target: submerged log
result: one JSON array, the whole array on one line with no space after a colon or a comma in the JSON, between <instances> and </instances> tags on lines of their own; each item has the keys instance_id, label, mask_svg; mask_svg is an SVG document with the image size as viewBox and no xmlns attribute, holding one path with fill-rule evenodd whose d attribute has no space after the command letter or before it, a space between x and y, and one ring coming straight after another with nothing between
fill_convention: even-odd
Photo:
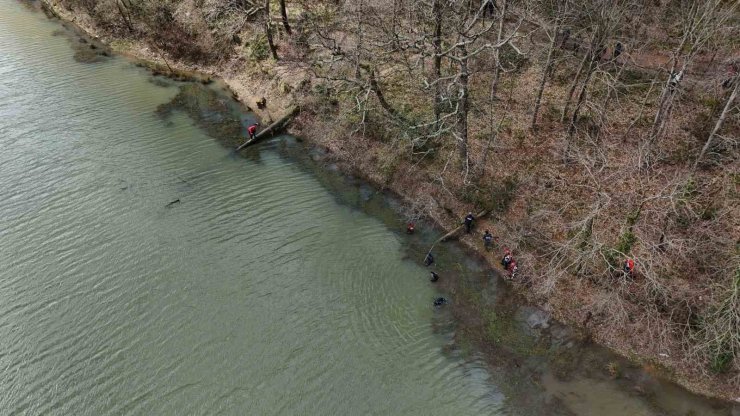
<instances>
[{"instance_id":1,"label":"submerged log","mask_svg":"<svg viewBox=\"0 0 740 416\"><path fill-rule=\"evenodd\" d=\"M299 113L300 109L296 106L289 110L288 113L267 127L256 134L254 138L248 140L240 146L236 148L237 152L266 138L273 137L278 132L285 128L286 125L291 121L293 117Z\"/></svg>"}]
</instances>

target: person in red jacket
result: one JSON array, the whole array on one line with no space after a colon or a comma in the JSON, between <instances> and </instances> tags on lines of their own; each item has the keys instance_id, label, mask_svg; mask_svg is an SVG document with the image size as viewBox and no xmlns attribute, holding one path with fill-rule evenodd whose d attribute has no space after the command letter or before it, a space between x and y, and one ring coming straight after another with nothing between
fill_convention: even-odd
<instances>
[{"instance_id":1,"label":"person in red jacket","mask_svg":"<svg viewBox=\"0 0 740 416\"><path fill-rule=\"evenodd\" d=\"M509 278L512 279L516 278L516 276L518 272L518 266L516 260L512 259L507 269L509 273Z\"/></svg>"},{"instance_id":2,"label":"person in red jacket","mask_svg":"<svg viewBox=\"0 0 740 416\"><path fill-rule=\"evenodd\" d=\"M406 230L407 234L413 234L415 230L415 224L412 222L408 222Z\"/></svg>"},{"instance_id":3,"label":"person in red jacket","mask_svg":"<svg viewBox=\"0 0 740 416\"><path fill-rule=\"evenodd\" d=\"M623 269L626 274L631 275L634 273L634 266L635 268L634 260L630 258L627 258L624 263Z\"/></svg>"},{"instance_id":4,"label":"person in red jacket","mask_svg":"<svg viewBox=\"0 0 740 416\"><path fill-rule=\"evenodd\" d=\"M252 140L254 139L256 134L257 128L260 124L258 123L257 123L250 125L247 129L247 131L249 135L250 140Z\"/></svg>"},{"instance_id":5,"label":"person in red jacket","mask_svg":"<svg viewBox=\"0 0 740 416\"><path fill-rule=\"evenodd\" d=\"M509 249L505 247L504 254L505 254L502 260L501 259L501 263L505 270L509 270L510 263L511 264L514 260L513 255Z\"/></svg>"}]
</instances>

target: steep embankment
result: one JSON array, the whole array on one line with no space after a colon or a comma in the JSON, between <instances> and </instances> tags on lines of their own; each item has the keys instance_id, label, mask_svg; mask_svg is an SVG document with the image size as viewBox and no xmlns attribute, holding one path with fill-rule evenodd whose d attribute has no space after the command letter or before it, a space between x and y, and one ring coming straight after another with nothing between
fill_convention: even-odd
<instances>
[{"instance_id":1,"label":"steep embankment","mask_svg":"<svg viewBox=\"0 0 740 416\"><path fill-rule=\"evenodd\" d=\"M713 167L697 170L694 162L729 93L719 87L726 75L719 65L738 51L696 50L685 76L689 79L674 106L667 102L675 95L664 81L680 31L643 20L615 31L608 42L619 39L631 48L623 57L597 60L587 46L590 34L575 34L563 35L538 17L515 10L488 34L489 40L522 39L492 54L463 60L451 48L441 70L443 76L465 60L465 73L450 72L451 83L439 91L444 98L439 131L429 133L432 85L424 81L432 61L419 45L404 42L400 19L384 27L385 17L401 13L378 8L334 10L334 5L295 6L292 36L284 32L273 41L279 46L280 61L270 60L258 11L246 11L239 20L225 2L209 1L200 9L194 2L161 3L137 17L130 10L67 0L43 0L52 11L122 54L153 63L155 71L197 71L223 78L237 97L267 122L276 120L296 104L303 112L291 127L295 133L326 149L342 167L406 198L409 218L427 216L448 230L456 227L464 213L484 209L493 212L490 220L479 221L478 230L490 229L498 239L494 256L481 250L480 236L465 236L461 241L487 258L495 268L503 246L514 249L523 271L515 287L533 302L544 306L558 319L580 328L596 341L649 366L664 368L664 373L694 391L727 399L738 399L738 362L732 362L737 344L737 301L726 291L740 288L740 277L732 278L738 266L737 160L731 140L722 141L722 148L713 147ZM727 318L729 337L713 339L706 323L716 317ZM530 128L534 92L544 85L540 116L535 129ZM618 271L625 256L637 258L638 272L629 278ZM660 127L661 140L652 139L655 114L674 118ZM722 130L730 139L740 131L735 112ZM460 99L468 94L470 113L460 118ZM463 151L467 153L462 174L456 157ZM263 110L255 105L263 96L268 104ZM616 56L601 45L600 56ZM602 36L606 26L598 26L593 35Z\"/></svg>"}]
</instances>

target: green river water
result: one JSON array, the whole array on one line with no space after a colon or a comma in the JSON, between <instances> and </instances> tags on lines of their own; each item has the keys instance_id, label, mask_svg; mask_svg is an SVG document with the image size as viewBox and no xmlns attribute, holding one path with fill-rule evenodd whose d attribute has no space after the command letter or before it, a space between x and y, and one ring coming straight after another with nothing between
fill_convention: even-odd
<instances>
[{"instance_id":1,"label":"green river water","mask_svg":"<svg viewBox=\"0 0 740 416\"><path fill-rule=\"evenodd\" d=\"M73 59L89 48L68 29L14 0L0 0L0 370L0 415L207 415L732 415L728 406L697 398L596 347L580 344L569 330L534 308L508 304L508 314L499 311L500 359L486 362L474 343L457 334L458 323L450 312L463 292L451 279L476 292L492 312L507 302L506 285L454 245L439 249L438 265L447 285L432 285L418 259L438 233L426 226L414 237L403 234L398 202L313 160L320 155L287 136L249 150L244 157L235 155L227 145L253 115L241 112L219 87L179 83L155 77L122 58L97 56L91 63ZM431 301L443 293L453 304L435 311ZM621 376L614 380L604 368L610 362L619 364Z\"/></svg>"}]
</instances>

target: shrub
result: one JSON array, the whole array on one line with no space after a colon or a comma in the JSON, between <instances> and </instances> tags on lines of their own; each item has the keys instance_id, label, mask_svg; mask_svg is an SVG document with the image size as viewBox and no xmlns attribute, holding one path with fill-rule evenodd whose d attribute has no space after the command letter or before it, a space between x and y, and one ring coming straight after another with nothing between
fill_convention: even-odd
<instances>
[{"instance_id":1,"label":"shrub","mask_svg":"<svg viewBox=\"0 0 740 416\"><path fill-rule=\"evenodd\" d=\"M737 267L727 286L721 290L721 296L718 302L709 309L702 317L698 318L698 323L699 330L694 334L698 347L698 353L706 357L708 361L708 368L715 373L726 373L734 367L735 360L740 352L740 267Z\"/></svg>"},{"instance_id":2,"label":"shrub","mask_svg":"<svg viewBox=\"0 0 740 416\"><path fill-rule=\"evenodd\" d=\"M649 90L652 83L654 74L647 71L635 68L625 68L621 74L621 82L617 88L619 93L626 94L644 94ZM655 94L659 93L659 89L655 88L654 91Z\"/></svg>"},{"instance_id":3,"label":"shrub","mask_svg":"<svg viewBox=\"0 0 740 416\"><path fill-rule=\"evenodd\" d=\"M516 187L516 179L508 178L501 183L492 185L488 190L483 186L472 184L461 189L457 196L463 201L473 205L478 209L494 212L502 213L507 209L514 195L514 191Z\"/></svg>"},{"instance_id":4,"label":"shrub","mask_svg":"<svg viewBox=\"0 0 740 416\"><path fill-rule=\"evenodd\" d=\"M621 235L617 244L616 248L619 252L627 254L631 251L631 249L637 241L637 237L635 235L631 230L627 230Z\"/></svg>"},{"instance_id":5,"label":"shrub","mask_svg":"<svg viewBox=\"0 0 740 416\"><path fill-rule=\"evenodd\" d=\"M518 185L517 177L513 176L505 179L499 184L492 185L490 207L486 207L495 212L499 213L503 213L508 210L509 207L515 196L515 192Z\"/></svg>"},{"instance_id":6,"label":"shrub","mask_svg":"<svg viewBox=\"0 0 740 416\"><path fill-rule=\"evenodd\" d=\"M731 368L733 361L733 354L729 351L725 350L721 350L716 352L712 357L710 361L710 370L713 372L718 374L725 373Z\"/></svg>"},{"instance_id":7,"label":"shrub","mask_svg":"<svg viewBox=\"0 0 740 416\"><path fill-rule=\"evenodd\" d=\"M521 55L516 52L516 50L507 43L499 49L499 57L500 61L504 68L508 69L513 68L516 72L526 67L530 62L528 58L524 55Z\"/></svg>"},{"instance_id":8,"label":"shrub","mask_svg":"<svg viewBox=\"0 0 740 416\"><path fill-rule=\"evenodd\" d=\"M257 34L250 39L246 44L248 48L248 54L249 58L255 61L263 61L269 58L270 55L269 46L265 35Z\"/></svg>"},{"instance_id":9,"label":"shrub","mask_svg":"<svg viewBox=\"0 0 740 416\"><path fill-rule=\"evenodd\" d=\"M608 269L612 271L615 270L620 270L622 266L623 256L629 254L629 253L638 240L636 236L630 228L621 234L614 248L606 248L602 250L603 255L606 260Z\"/></svg>"}]
</instances>

